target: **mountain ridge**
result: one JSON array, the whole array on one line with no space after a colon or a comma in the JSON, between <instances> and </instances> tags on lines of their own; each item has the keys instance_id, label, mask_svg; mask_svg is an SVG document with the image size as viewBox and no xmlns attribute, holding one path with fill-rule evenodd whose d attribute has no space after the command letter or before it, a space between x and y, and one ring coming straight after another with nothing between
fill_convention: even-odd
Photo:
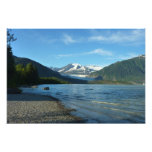
<instances>
[{"instance_id":1,"label":"mountain ridge","mask_svg":"<svg viewBox=\"0 0 152 152\"><path fill-rule=\"evenodd\" d=\"M100 76L103 80L116 81L125 81L139 83L145 83L145 55L141 55L127 60L119 61L108 66L107 66L100 70L96 72L91 73L89 76L90 77L98 77Z\"/></svg>"},{"instance_id":2,"label":"mountain ridge","mask_svg":"<svg viewBox=\"0 0 152 152\"><path fill-rule=\"evenodd\" d=\"M81 77L84 76L84 77L89 75L89 74L98 70L102 69L102 67L98 66L91 65L85 66L82 65L78 63L71 63L73 64L69 64L63 67L59 68L51 68L54 70L58 72L63 75L69 75Z\"/></svg>"}]
</instances>

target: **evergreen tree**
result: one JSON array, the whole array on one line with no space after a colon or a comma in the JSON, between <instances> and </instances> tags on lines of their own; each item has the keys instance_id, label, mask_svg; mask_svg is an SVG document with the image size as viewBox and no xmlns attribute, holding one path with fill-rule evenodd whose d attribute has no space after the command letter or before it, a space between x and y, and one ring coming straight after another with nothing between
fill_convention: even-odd
<instances>
[{"instance_id":1,"label":"evergreen tree","mask_svg":"<svg viewBox=\"0 0 152 152\"><path fill-rule=\"evenodd\" d=\"M16 67L16 71L21 72L25 70L23 64L17 64Z\"/></svg>"},{"instance_id":2,"label":"evergreen tree","mask_svg":"<svg viewBox=\"0 0 152 152\"><path fill-rule=\"evenodd\" d=\"M11 44L11 42L15 41L16 39L15 40L13 33L12 35L8 29L7 31L7 86L10 87L14 87L16 86L16 82L15 78L16 74L14 61L13 56Z\"/></svg>"},{"instance_id":3,"label":"evergreen tree","mask_svg":"<svg viewBox=\"0 0 152 152\"><path fill-rule=\"evenodd\" d=\"M19 64L17 65L16 66L17 79L17 83L20 84L25 84L26 80L26 76L25 69L23 65L24 64Z\"/></svg>"},{"instance_id":4,"label":"evergreen tree","mask_svg":"<svg viewBox=\"0 0 152 152\"><path fill-rule=\"evenodd\" d=\"M28 63L26 66L25 70L26 72L26 80L27 84L31 84L38 83L39 79L38 72L36 68L31 64L33 63Z\"/></svg>"}]
</instances>

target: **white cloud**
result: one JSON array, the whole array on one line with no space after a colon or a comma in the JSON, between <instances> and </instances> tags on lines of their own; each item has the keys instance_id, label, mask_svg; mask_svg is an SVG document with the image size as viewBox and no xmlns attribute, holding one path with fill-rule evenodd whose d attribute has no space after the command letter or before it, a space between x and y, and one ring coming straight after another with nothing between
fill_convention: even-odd
<instances>
[{"instance_id":1,"label":"white cloud","mask_svg":"<svg viewBox=\"0 0 152 152\"><path fill-rule=\"evenodd\" d=\"M101 41L106 40L106 38L102 36L93 36L88 39L90 40L97 41Z\"/></svg>"},{"instance_id":2,"label":"white cloud","mask_svg":"<svg viewBox=\"0 0 152 152\"><path fill-rule=\"evenodd\" d=\"M96 36L92 36L87 39L90 41L94 41L115 43L130 43L135 44L144 43L144 40L145 34L144 30L136 29L137 30L125 31L118 31L114 33L111 33L111 31L109 35L109 32L106 36L104 33L104 35L100 33L99 35L99 32Z\"/></svg>"},{"instance_id":3,"label":"white cloud","mask_svg":"<svg viewBox=\"0 0 152 152\"><path fill-rule=\"evenodd\" d=\"M100 49L95 49L97 50L94 50L86 53L89 54L97 54L103 56L112 56L112 52Z\"/></svg>"},{"instance_id":4,"label":"white cloud","mask_svg":"<svg viewBox=\"0 0 152 152\"><path fill-rule=\"evenodd\" d=\"M63 42L66 44L74 43L78 42L77 41L73 39L70 35L64 34Z\"/></svg>"}]
</instances>

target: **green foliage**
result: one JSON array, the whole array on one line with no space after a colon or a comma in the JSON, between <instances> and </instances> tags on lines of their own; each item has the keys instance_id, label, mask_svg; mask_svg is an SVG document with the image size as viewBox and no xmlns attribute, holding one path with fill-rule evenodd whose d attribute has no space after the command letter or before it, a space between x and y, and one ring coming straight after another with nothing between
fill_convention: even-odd
<instances>
[{"instance_id":1,"label":"green foliage","mask_svg":"<svg viewBox=\"0 0 152 152\"><path fill-rule=\"evenodd\" d=\"M31 64L33 63L28 63L25 68L26 76L26 83L29 84L33 84L38 83L39 79L38 73L36 68Z\"/></svg>"},{"instance_id":2,"label":"green foliage","mask_svg":"<svg viewBox=\"0 0 152 152\"><path fill-rule=\"evenodd\" d=\"M25 84L26 82L26 74L24 66L21 64L20 64L16 65L17 81L17 84L21 85L19 84Z\"/></svg>"},{"instance_id":3,"label":"green foliage","mask_svg":"<svg viewBox=\"0 0 152 152\"><path fill-rule=\"evenodd\" d=\"M25 69L23 65L24 64L20 64L16 65L16 71L22 72L26 70Z\"/></svg>"},{"instance_id":4,"label":"green foliage","mask_svg":"<svg viewBox=\"0 0 152 152\"><path fill-rule=\"evenodd\" d=\"M58 78L54 77L41 77L39 83L42 84L68 84L68 82Z\"/></svg>"},{"instance_id":5,"label":"green foliage","mask_svg":"<svg viewBox=\"0 0 152 152\"><path fill-rule=\"evenodd\" d=\"M145 79L145 57L141 56L139 57L138 57L123 61L114 63L109 66L106 67L99 71L95 72L90 75L91 77L95 77L102 76L103 80L118 81L123 81L135 83L144 83Z\"/></svg>"},{"instance_id":6,"label":"green foliage","mask_svg":"<svg viewBox=\"0 0 152 152\"><path fill-rule=\"evenodd\" d=\"M88 82L84 80L75 79L61 76L61 77L56 78L58 77L41 77L39 83L42 84L85 84Z\"/></svg>"},{"instance_id":7,"label":"green foliage","mask_svg":"<svg viewBox=\"0 0 152 152\"><path fill-rule=\"evenodd\" d=\"M42 84L86 84L87 82L87 81L76 79L69 78L65 77L58 77L60 78L54 77L41 77L39 83Z\"/></svg>"},{"instance_id":8,"label":"green foliage","mask_svg":"<svg viewBox=\"0 0 152 152\"><path fill-rule=\"evenodd\" d=\"M20 64L16 65L17 79L19 81L17 81L19 85L24 84L35 84L39 83L39 78L37 70L32 64L33 63L30 63L26 65L26 67L23 66L23 64Z\"/></svg>"}]
</instances>

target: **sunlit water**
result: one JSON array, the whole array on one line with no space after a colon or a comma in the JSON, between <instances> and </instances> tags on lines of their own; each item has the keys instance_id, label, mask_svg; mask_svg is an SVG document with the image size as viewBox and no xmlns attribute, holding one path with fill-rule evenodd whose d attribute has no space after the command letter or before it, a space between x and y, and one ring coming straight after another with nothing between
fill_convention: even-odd
<instances>
[{"instance_id":1,"label":"sunlit water","mask_svg":"<svg viewBox=\"0 0 152 152\"><path fill-rule=\"evenodd\" d=\"M76 109L76 111L71 113L74 115L79 116L83 118L89 123L144 123L145 121L145 86L139 85L96 85L90 84L92 85L86 84L63 84L61 85L39 85L38 88L22 88L24 92L37 93L45 95L50 95L57 98L62 101L62 102L66 107ZM50 86L50 90L43 90L43 87L47 87L45 86Z\"/></svg>"}]
</instances>

